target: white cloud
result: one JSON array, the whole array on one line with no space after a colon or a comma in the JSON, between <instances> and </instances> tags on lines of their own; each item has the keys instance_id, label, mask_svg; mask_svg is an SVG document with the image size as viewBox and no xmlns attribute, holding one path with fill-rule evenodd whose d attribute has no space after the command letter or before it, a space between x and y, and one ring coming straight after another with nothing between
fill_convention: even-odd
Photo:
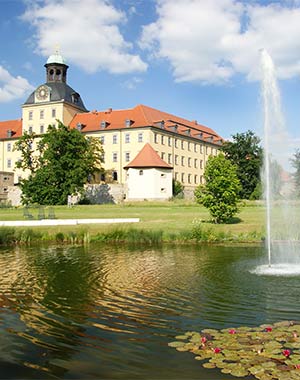
<instances>
[{"instance_id":1,"label":"white cloud","mask_svg":"<svg viewBox=\"0 0 300 380\"><path fill-rule=\"evenodd\" d=\"M53 54L55 46L58 44L63 55L71 62L91 73L101 70L106 70L112 73L142 72L147 69L147 65L138 55L130 53L131 49L133 48L132 44L125 41L119 29L118 25L127 21L125 15L112 6L108 1L104 0L49 0L42 2L30 2L27 10L21 18L30 23L37 29L34 35L37 45L36 51L45 56Z\"/></svg>"},{"instance_id":2,"label":"white cloud","mask_svg":"<svg viewBox=\"0 0 300 380\"><path fill-rule=\"evenodd\" d=\"M245 74L249 80L256 80L259 76L259 64L260 56L259 49L264 48L269 52L276 64L279 78L289 78L300 74L300 12L299 0L271 3L263 5L256 1L214 0L157 0L157 8L158 18L155 22L144 27L140 42L140 46L150 51L152 56L169 60L172 67L176 81L197 81L203 83L222 83L227 82L236 74Z\"/></svg>"},{"instance_id":3,"label":"white cloud","mask_svg":"<svg viewBox=\"0 0 300 380\"><path fill-rule=\"evenodd\" d=\"M33 90L33 86L30 85L28 81L20 76L14 77L5 69L0 65L0 103L8 102L16 99L23 98L25 94L32 90Z\"/></svg>"}]
</instances>

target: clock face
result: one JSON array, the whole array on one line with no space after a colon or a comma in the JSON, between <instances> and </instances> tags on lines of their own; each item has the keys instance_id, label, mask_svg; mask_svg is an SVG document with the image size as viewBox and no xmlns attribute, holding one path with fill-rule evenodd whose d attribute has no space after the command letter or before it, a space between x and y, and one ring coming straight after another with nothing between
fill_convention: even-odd
<instances>
[{"instance_id":1,"label":"clock face","mask_svg":"<svg viewBox=\"0 0 300 380\"><path fill-rule=\"evenodd\" d=\"M49 92L48 88L45 86L41 86L37 89L36 94L36 98L39 100L46 100L48 98Z\"/></svg>"}]
</instances>

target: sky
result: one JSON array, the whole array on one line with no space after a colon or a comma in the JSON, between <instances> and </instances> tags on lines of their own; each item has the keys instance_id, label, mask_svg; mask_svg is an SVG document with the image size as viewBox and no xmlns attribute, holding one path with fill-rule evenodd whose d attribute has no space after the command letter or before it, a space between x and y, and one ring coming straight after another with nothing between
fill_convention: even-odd
<instances>
[{"instance_id":1,"label":"sky","mask_svg":"<svg viewBox=\"0 0 300 380\"><path fill-rule=\"evenodd\" d=\"M46 80L44 65L48 57L58 49L69 65L68 84L79 92L88 110L123 109L142 104L203 124L213 129L225 139L230 139L233 135L251 130L263 138L263 118L261 90L261 49L265 49L273 60L277 78L285 124L288 130L287 142L294 150L300 147L300 0L134 0L0 0L0 121L21 118L21 106L32 91Z\"/></svg>"}]
</instances>

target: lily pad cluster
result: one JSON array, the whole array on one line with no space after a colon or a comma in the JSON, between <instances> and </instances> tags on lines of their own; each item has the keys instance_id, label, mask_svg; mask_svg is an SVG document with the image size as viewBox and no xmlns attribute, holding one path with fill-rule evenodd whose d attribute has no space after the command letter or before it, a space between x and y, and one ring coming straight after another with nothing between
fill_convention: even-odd
<instances>
[{"instance_id":1,"label":"lily pad cluster","mask_svg":"<svg viewBox=\"0 0 300 380\"><path fill-rule=\"evenodd\" d=\"M203 361L202 365L206 368L219 368L222 373L229 374L236 377L254 376L256 378L262 380L300 380L300 322L292 321L283 321L269 325L262 325L258 327L242 327L218 330L212 329L205 329L200 332L194 332L190 331L176 337L176 341L168 343L169 347L174 347L178 351L184 352L188 351L194 354L196 360Z\"/></svg>"}]
</instances>

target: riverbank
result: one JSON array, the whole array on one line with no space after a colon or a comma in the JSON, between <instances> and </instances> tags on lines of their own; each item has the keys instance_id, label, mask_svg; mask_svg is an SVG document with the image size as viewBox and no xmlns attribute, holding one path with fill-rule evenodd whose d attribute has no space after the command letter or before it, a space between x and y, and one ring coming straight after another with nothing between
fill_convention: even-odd
<instances>
[{"instance_id":1,"label":"riverbank","mask_svg":"<svg viewBox=\"0 0 300 380\"><path fill-rule=\"evenodd\" d=\"M52 207L56 220L81 219L119 219L123 218L130 219L139 219L140 223L127 225L121 224L109 224L61 225L44 226L37 220L38 214L38 208L29 208L38 226L33 226L28 229L24 227L12 227L9 232L2 229L1 236L11 236L11 241L25 243L37 241L48 242L82 243L87 242L107 242L118 243L123 242L147 244L173 243L177 244L207 242L211 243L234 242L260 242L264 237L264 221L265 209L261 203L253 202L247 202L238 215L233 219L231 224L222 224L218 225L211 223L209 213L205 208L194 203L182 201L156 202L145 202L127 203L115 205L80 205L69 208L65 206L58 206ZM15 221L24 219L23 214L23 208L0 209L0 220L5 221ZM9 239L1 238L0 243L5 244Z\"/></svg>"}]
</instances>

